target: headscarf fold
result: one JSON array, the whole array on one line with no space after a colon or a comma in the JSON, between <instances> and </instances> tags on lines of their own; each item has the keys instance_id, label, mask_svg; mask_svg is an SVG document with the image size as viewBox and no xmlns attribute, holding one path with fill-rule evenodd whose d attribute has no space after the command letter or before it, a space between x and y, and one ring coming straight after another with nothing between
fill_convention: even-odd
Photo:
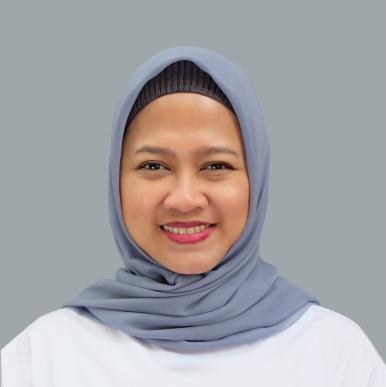
<instances>
[{"instance_id":1,"label":"headscarf fold","mask_svg":"<svg viewBox=\"0 0 386 387\"><path fill-rule=\"evenodd\" d=\"M277 268L263 259L260 253L260 237L267 209L269 166L269 145L262 114L254 89L242 70L220 54L205 48L190 46L177 46L160 51L145 61L132 75L118 104L113 121L108 179L108 202L109 218L115 241L125 266L116 272L115 279L102 279L88 286L74 299L62 306L79 308L90 317L148 343L172 350L208 350L252 343L281 331L299 319L312 304L320 304L318 300L304 290L279 275ZM215 267L206 273L198 274L180 274L163 267L140 247L131 236L125 226L121 210L119 186L121 147L126 122L135 100L145 83L162 71L165 67L180 60L192 61L211 76L230 101L239 121L245 149L250 189L250 204L247 222L241 235Z\"/></svg>"}]
</instances>

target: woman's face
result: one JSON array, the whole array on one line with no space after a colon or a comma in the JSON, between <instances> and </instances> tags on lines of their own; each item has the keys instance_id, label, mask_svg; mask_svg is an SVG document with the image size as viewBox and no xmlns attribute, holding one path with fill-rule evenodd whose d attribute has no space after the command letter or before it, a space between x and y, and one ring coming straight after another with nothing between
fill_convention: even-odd
<instances>
[{"instance_id":1,"label":"woman's face","mask_svg":"<svg viewBox=\"0 0 386 387\"><path fill-rule=\"evenodd\" d=\"M140 247L161 265L176 273L185 274L197 274L207 272L216 266L240 236L247 221L249 206L249 182L242 137L237 117L222 104L209 97L193 93L173 93L157 98L138 113L127 129L123 142L120 169L120 196L124 221L128 232ZM186 240L181 243L169 238L170 233L161 228L164 224L175 222L192 222L215 224L206 238L193 244L190 238L197 230L177 228L171 231L188 234L179 237ZM204 153L205 148L224 147L234 152ZM155 149L140 150L144 147L159 148ZM200 233L207 236L207 230Z\"/></svg>"}]
</instances>

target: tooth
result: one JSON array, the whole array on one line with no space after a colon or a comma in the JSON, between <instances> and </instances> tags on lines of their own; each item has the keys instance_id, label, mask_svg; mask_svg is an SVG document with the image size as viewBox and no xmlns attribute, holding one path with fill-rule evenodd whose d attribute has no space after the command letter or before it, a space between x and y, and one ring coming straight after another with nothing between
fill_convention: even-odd
<instances>
[{"instance_id":1,"label":"tooth","mask_svg":"<svg viewBox=\"0 0 386 387\"><path fill-rule=\"evenodd\" d=\"M201 232L207 229L210 225L207 224L205 225L198 226L186 228L180 228L165 226L163 226L164 229L175 234L181 234L183 235L188 234L192 234L196 233Z\"/></svg>"}]
</instances>

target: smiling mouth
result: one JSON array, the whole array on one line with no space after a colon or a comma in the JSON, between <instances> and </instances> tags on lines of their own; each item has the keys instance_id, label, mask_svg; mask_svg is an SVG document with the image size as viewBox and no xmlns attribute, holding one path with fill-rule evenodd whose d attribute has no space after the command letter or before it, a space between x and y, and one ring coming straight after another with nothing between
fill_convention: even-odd
<instances>
[{"instance_id":1,"label":"smiling mouth","mask_svg":"<svg viewBox=\"0 0 386 387\"><path fill-rule=\"evenodd\" d=\"M212 224L210 225L206 225L198 226L190 228L179 228L163 226L160 226L161 231L171 242L179 244L195 244L205 240L209 237L215 232L216 228L215 229L216 224Z\"/></svg>"},{"instance_id":2,"label":"smiling mouth","mask_svg":"<svg viewBox=\"0 0 386 387\"><path fill-rule=\"evenodd\" d=\"M203 225L191 227L173 227L164 225L159 227L162 229L162 230L176 235L190 235L194 234L201 233L209 228L213 227L217 224L205 224L207 225Z\"/></svg>"}]
</instances>

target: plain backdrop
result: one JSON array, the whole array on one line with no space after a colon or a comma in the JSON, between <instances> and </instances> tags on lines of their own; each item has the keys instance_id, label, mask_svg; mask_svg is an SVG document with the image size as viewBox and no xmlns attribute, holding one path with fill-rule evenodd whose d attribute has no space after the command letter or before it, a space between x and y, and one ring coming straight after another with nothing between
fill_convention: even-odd
<instances>
[{"instance_id":1,"label":"plain backdrop","mask_svg":"<svg viewBox=\"0 0 386 387\"><path fill-rule=\"evenodd\" d=\"M107 173L112 119L119 98L132 72L152 54L174 45L191 45L205 47L223 54L243 69L253 84L262 106L271 148L270 194L267 214L261 240L263 258L278 267L280 273L317 297L324 306L347 316L360 325L385 360L386 356L385 205L385 61L385 1L300 1L85 1L3 1L0 7L1 72L0 159L1 184L0 217L0 301L1 311L0 348L38 317L60 307L91 283L101 278L112 278L123 265L112 237L107 212Z\"/></svg>"}]
</instances>

